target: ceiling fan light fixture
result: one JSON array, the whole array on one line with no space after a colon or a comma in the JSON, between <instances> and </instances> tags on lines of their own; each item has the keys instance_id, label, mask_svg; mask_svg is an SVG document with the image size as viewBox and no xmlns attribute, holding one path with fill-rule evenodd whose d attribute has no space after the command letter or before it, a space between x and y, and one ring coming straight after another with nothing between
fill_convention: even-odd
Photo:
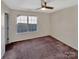
<instances>
[{"instance_id":1,"label":"ceiling fan light fixture","mask_svg":"<svg viewBox=\"0 0 79 59\"><path fill-rule=\"evenodd\" d=\"M42 10L47 10L47 9L43 7L44 8L39 9Z\"/></svg>"},{"instance_id":2,"label":"ceiling fan light fixture","mask_svg":"<svg viewBox=\"0 0 79 59\"><path fill-rule=\"evenodd\" d=\"M52 10L44 7L39 9L43 11L50 10Z\"/></svg>"}]
</instances>

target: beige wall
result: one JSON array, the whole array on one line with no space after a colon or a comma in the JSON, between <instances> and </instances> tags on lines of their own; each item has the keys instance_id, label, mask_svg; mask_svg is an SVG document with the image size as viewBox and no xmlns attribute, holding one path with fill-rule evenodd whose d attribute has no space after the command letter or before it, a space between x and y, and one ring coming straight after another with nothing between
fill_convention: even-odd
<instances>
[{"instance_id":1,"label":"beige wall","mask_svg":"<svg viewBox=\"0 0 79 59\"><path fill-rule=\"evenodd\" d=\"M78 14L77 10L77 6L73 6L73 7L68 8L58 11L55 12L50 15L51 19L50 20L51 26L50 24L51 28L50 27L51 31L52 32L50 32L52 36L67 44L72 47L76 49L78 49L77 45L78 47L78 43L77 32L78 34L77 29L77 21L78 23L77 19L77 15L78 17L77 12Z\"/></svg>"},{"instance_id":2,"label":"beige wall","mask_svg":"<svg viewBox=\"0 0 79 59\"><path fill-rule=\"evenodd\" d=\"M9 36L10 38L9 42L13 42L23 40L37 37L49 35L49 15L45 13L32 12L18 11L12 10L10 15L10 19L9 23L10 21L10 26L8 27L10 27L9 31L10 29L9 33L10 32L9 34L11 35ZM18 19L16 19L18 15L24 15L29 16L27 15L32 16L37 16L38 18L38 28L37 32L33 32L23 33L18 33L20 34L16 33L16 20Z\"/></svg>"},{"instance_id":3,"label":"beige wall","mask_svg":"<svg viewBox=\"0 0 79 59\"><path fill-rule=\"evenodd\" d=\"M3 56L5 52L5 37L4 30L5 32L4 25L4 14L5 13L1 12L1 56Z\"/></svg>"}]
</instances>

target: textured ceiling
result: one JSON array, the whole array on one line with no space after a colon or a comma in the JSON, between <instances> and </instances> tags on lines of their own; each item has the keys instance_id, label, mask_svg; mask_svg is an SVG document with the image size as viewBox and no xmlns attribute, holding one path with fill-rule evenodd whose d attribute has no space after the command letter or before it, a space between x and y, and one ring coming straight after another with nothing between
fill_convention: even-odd
<instances>
[{"instance_id":1,"label":"textured ceiling","mask_svg":"<svg viewBox=\"0 0 79 59\"><path fill-rule=\"evenodd\" d=\"M36 10L36 9L41 7L41 0L2 0L9 8L17 10L26 10L35 11L39 11L41 10ZM55 8L52 10L40 11L43 12L51 12L65 8L72 6L77 5L77 0L47 0L48 4L46 5L51 6Z\"/></svg>"}]
</instances>

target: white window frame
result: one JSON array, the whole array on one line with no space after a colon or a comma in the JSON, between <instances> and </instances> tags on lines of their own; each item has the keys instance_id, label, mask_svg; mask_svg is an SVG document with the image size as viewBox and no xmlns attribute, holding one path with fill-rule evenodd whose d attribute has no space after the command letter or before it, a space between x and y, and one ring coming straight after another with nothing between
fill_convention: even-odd
<instances>
[{"instance_id":1,"label":"white window frame","mask_svg":"<svg viewBox=\"0 0 79 59\"><path fill-rule=\"evenodd\" d=\"M33 16L33 17L37 17L37 22L36 26L37 24L36 31L29 31L29 30L26 32L19 32L21 33L17 32L17 26L16 29L16 34L19 34L30 33L38 32L38 17L37 16ZM18 15L16 18L16 27L18 23L17 22L17 17L19 17ZM29 18L28 20L29 16L27 16L27 24L30 22L28 22ZM19 15L21 16L25 16L27 15ZM29 28L28 27L28 29L29 29Z\"/></svg>"}]
</instances>

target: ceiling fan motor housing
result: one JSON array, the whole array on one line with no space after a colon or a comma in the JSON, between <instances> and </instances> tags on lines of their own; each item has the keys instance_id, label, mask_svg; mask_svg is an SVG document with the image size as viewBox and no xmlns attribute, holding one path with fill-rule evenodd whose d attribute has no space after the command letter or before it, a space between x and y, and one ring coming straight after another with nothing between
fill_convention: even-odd
<instances>
[{"instance_id":1,"label":"ceiling fan motor housing","mask_svg":"<svg viewBox=\"0 0 79 59\"><path fill-rule=\"evenodd\" d=\"M51 7L47 6L47 2L45 0L42 5L42 8L53 9L53 7Z\"/></svg>"}]
</instances>

